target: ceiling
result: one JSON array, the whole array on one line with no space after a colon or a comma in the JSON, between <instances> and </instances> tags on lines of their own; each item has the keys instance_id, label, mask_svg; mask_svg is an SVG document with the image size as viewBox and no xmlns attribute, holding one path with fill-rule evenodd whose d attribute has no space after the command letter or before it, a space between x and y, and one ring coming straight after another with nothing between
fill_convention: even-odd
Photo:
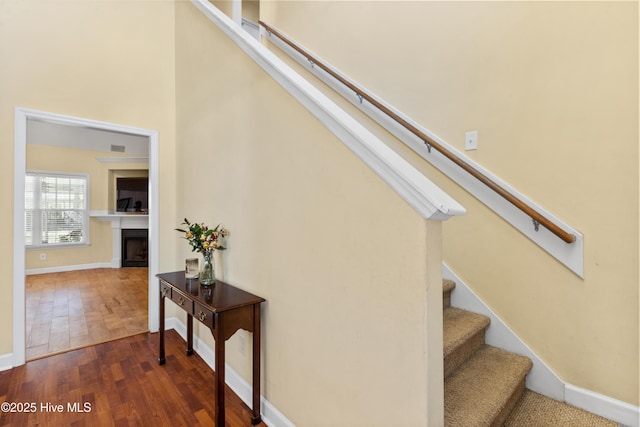
<instances>
[{"instance_id":1,"label":"ceiling","mask_svg":"<svg viewBox=\"0 0 640 427\"><path fill-rule=\"evenodd\" d=\"M148 157L149 149L149 138L143 136L91 128L54 123L29 119L27 125L27 144L47 145L106 152L115 152L138 156Z\"/></svg>"}]
</instances>

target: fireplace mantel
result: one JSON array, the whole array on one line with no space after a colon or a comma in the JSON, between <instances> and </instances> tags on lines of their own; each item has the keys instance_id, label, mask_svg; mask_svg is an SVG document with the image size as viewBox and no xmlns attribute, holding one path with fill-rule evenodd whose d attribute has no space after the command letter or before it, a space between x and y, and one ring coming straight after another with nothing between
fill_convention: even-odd
<instances>
[{"instance_id":1,"label":"fireplace mantel","mask_svg":"<svg viewBox=\"0 0 640 427\"><path fill-rule=\"evenodd\" d=\"M105 221L110 221L113 228L127 229L131 228L148 229L148 213L138 213L130 212L132 213L107 211L90 211L90 217Z\"/></svg>"},{"instance_id":2,"label":"fireplace mantel","mask_svg":"<svg viewBox=\"0 0 640 427\"><path fill-rule=\"evenodd\" d=\"M111 264L113 268L121 268L121 246L122 242L121 229L149 229L149 218L147 213L131 213L107 211L90 211L89 216L99 220L111 222L112 228L112 259Z\"/></svg>"}]
</instances>

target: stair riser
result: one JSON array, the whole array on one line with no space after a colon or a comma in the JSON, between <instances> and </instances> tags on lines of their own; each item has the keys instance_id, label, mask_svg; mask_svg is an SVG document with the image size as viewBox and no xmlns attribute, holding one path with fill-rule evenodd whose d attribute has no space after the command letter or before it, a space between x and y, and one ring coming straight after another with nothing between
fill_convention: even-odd
<instances>
[{"instance_id":1,"label":"stair riser","mask_svg":"<svg viewBox=\"0 0 640 427\"><path fill-rule=\"evenodd\" d=\"M449 291L443 293L443 309L447 308L451 306L451 291Z\"/></svg>"},{"instance_id":2,"label":"stair riser","mask_svg":"<svg viewBox=\"0 0 640 427\"><path fill-rule=\"evenodd\" d=\"M484 345L476 351L468 361L462 365L445 380L445 427L478 427L501 426L524 393L526 377L532 366L530 359L493 347Z\"/></svg>"},{"instance_id":3,"label":"stair riser","mask_svg":"<svg viewBox=\"0 0 640 427\"><path fill-rule=\"evenodd\" d=\"M451 306L451 293L455 288L455 284L453 281L444 279L442 283L443 289L443 309Z\"/></svg>"},{"instance_id":4,"label":"stair riser","mask_svg":"<svg viewBox=\"0 0 640 427\"><path fill-rule=\"evenodd\" d=\"M468 359L478 348L484 344L484 339L486 328L479 331L471 337L463 344L461 345L444 358L444 377L446 378Z\"/></svg>"},{"instance_id":5,"label":"stair riser","mask_svg":"<svg viewBox=\"0 0 640 427\"><path fill-rule=\"evenodd\" d=\"M515 406L521 397L525 390L526 382L526 377L522 379L522 380L514 392L505 406L499 414L491 425L493 427L501 427L504 423Z\"/></svg>"}]
</instances>

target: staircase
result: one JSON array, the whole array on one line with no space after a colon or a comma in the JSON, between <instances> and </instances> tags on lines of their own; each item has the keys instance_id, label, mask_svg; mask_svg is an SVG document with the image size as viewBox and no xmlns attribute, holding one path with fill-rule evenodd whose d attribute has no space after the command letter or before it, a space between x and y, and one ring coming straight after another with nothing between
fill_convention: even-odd
<instances>
[{"instance_id":1,"label":"staircase","mask_svg":"<svg viewBox=\"0 0 640 427\"><path fill-rule=\"evenodd\" d=\"M450 306L450 296L456 284L449 280L443 280L444 376L445 426L463 427L468 426L502 426L525 389L525 380L532 367L531 359L487 345L484 341L485 332L491 320L487 317Z\"/></svg>"},{"instance_id":2,"label":"staircase","mask_svg":"<svg viewBox=\"0 0 640 427\"><path fill-rule=\"evenodd\" d=\"M456 427L478 427L493 426L516 427L556 427L560 426L619 427L618 423L525 389L525 380L532 367L531 359L484 344L485 332L491 321L488 317L450 306L451 294L455 287L455 282L443 279L444 379L444 416L445 426Z\"/></svg>"}]
</instances>

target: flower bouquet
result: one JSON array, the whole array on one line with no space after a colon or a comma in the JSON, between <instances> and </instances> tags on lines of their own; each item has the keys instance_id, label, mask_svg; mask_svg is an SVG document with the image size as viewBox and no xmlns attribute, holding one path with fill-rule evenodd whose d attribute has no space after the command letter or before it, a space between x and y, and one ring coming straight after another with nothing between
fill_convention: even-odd
<instances>
[{"instance_id":1,"label":"flower bouquet","mask_svg":"<svg viewBox=\"0 0 640 427\"><path fill-rule=\"evenodd\" d=\"M204 262L200 274L200 284L207 286L212 284L215 280L213 261L213 252L216 250L223 250L227 249L221 243L221 239L228 235L228 231L219 224L215 228L211 229L203 223L191 223L185 218L182 225L186 226L186 229L177 228L174 230L184 233L184 237L188 242L191 247L193 252L197 252L202 254L204 258Z\"/></svg>"}]
</instances>

